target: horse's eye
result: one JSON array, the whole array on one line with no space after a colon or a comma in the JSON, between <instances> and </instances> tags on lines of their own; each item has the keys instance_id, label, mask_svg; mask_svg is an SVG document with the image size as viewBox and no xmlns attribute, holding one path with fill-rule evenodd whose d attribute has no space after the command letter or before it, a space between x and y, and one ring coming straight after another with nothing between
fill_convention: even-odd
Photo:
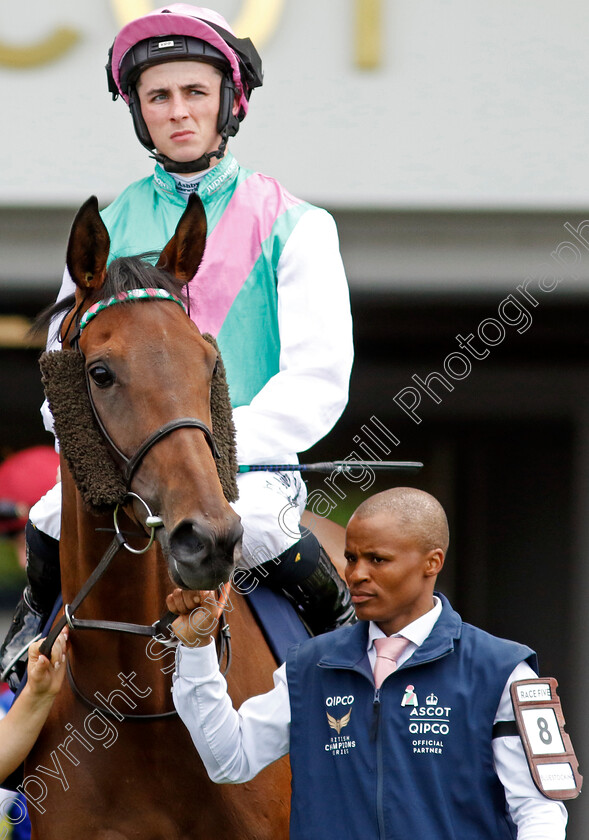
<instances>
[{"instance_id":1,"label":"horse's eye","mask_svg":"<svg viewBox=\"0 0 589 840\"><path fill-rule=\"evenodd\" d=\"M99 364L97 364L88 370L89 375L95 384L100 388L104 388L108 387L114 383L114 377L111 371L106 366Z\"/></svg>"}]
</instances>

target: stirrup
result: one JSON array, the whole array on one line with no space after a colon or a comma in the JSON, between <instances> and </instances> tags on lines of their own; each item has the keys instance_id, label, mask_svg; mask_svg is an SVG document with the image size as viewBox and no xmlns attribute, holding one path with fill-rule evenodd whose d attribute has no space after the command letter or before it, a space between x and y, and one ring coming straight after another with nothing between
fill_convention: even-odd
<instances>
[{"instance_id":1,"label":"stirrup","mask_svg":"<svg viewBox=\"0 0 589 840\"><path fill-rule=\"evenodd\" d=\"M6 681L13 692L17 691L26 670L28 649L31 644L41 638L41 630L47 617L36 610L30 602L30 591L28 586L24 591L15 611L10 628L0 649L0 681Z\"/></svg>"}]
</instances>

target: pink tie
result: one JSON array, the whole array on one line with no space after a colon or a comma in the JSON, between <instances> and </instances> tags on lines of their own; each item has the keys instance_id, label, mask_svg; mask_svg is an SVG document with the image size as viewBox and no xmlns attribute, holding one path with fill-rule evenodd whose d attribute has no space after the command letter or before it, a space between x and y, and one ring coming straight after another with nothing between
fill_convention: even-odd
<instances>
[{"instance_id":1,"label":"pink tie","mask_svg":"<svg viewBox=\"0 0 589 840\"><path fill-rule=\"evenodd\" d=\"M393 637L378 638L374 640L377 655L374 667L374 676L376 689L380 688L385 678L390 674L396 670L398 659L409 643L409 640L401 636L391 636Z\"/></svg>"}]
</instances>

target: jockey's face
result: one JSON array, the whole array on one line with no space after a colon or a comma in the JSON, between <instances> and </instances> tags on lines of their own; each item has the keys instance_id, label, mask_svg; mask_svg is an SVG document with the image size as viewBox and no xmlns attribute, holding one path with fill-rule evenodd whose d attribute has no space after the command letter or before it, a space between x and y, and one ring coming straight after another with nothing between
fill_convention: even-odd
<instances>
[{"instance_id":1,"label":"jockey's face","mask_svg":"<svg viewBox=\"0 0 589 840\"><path fill-rule=\"evenodd\" d=\"M176 161L183 162L199 159L203 154L216 150L221 141L217 128L220 101L221 71L209 64L193 61L179 61L163 63L144 69L136 85L142 114L157 151Z\"/></svg>"}]
</instances>

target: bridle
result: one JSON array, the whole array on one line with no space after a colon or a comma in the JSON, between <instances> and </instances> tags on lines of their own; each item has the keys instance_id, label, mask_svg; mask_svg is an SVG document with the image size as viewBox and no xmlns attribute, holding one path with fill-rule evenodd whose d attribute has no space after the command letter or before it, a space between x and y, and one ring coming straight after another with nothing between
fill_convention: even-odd
<instances>
[{"instance_id":1,"label":"bridle","mask_svg":"<svg viewBox=\"0 0 589 840\"><path fill-rule=\"evenodd\" d=\"M85 366L86 385L90 404L99 429L112 454L115 461L122 470L128 492L134 475L145 456L155 444L175 430L188 427L197 428L202 431L215 459L219 459L220 455L212 432L206 424L199 419L190 417L178 418L168 422L152 433L138 448L132 456L126 456L117 445L106 428L98 411L93 398L87 367ZM86 361L79 342L82 331L101 311L114 305L132 300L169 300L178 304L186 312L183 302L175 296L163 289L134 289L118 294L95 304L88 309L79 320L77 331L70 344Z\"/></svg>"},{"instance_id":2,"label":"bridle","mask_svg":"<svg viewBox=\"0 0 589 840\"><path fill-rule=\"evenodd\" d=\"M91 407L101 433L122 473L126 488L125 502L136 499L146 510L145 526L150 530L148 543L143 549L136 549L130 546L119 526L118 515L121 505L117 505L113 512L114 537L98 564L70 604L64 604L64 613L50 631L41 646L40 653L50 658L52 646L62 629L67 625L71 630L82 629L104 630L153 637L162 644L172 644L171 640L162 638L177 615L168 611L158 620L151 625L144 625L114 621L77 619L75 613L89 593L106 572L117 553L123 549L137 555L147 552L154 542L156 529L163 526L163 520L152 512L145 500L129 489L134 475L147 453L159 442L177 429L184 428L196 428L202 431L215 459L219 458L219 452L211 430L204 422L197 418L185 417L172 420L164 424L148 436L131 456L125 455L112 438L102 420L93 399L88 373L86 368L86 386ZM70 342L71 347L84 356L79 344L80 335L85 326L102 310L113 305L131 300L171 300L185 308L181 300L163 289L134 289L109 298L90 307L78 321L76 334ZM227 653L226 673L231 661L230 632L222 611L219 618L220 631L219 640L219 661ZM76 684L68 661L67 672L69 681L74 693L86 706L114 716L109 709L95 704L83 695ZM176 710L168 712L144 715L133 715L118 713L117 718L148 721L176 716Z\"/></svg>"}]
</instances>

